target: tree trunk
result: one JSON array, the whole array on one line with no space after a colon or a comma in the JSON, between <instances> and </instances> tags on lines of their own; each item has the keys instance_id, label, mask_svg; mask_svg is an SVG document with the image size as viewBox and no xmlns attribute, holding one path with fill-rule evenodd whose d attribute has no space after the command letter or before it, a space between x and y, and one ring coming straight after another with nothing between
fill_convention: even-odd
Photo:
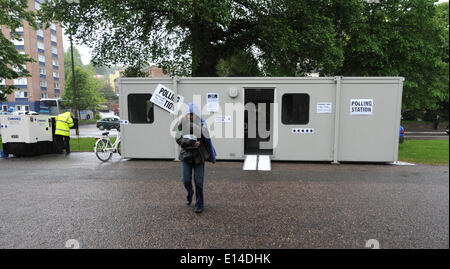
<instances>
[{"instance_id":1,"label":"tree trunk","mask_svg":"<svg viewBox=\"0 0 450 269\"><path fill-rule=\"evenodd\" d=\"M220 56L214 47L211 43L213 40L212 30L208 28L206 23L194 22L191 28L191 38L192 60L192 77L215 77L219 75L217 75L216 66L220 57Z\"/></svg>"}]
</instances>

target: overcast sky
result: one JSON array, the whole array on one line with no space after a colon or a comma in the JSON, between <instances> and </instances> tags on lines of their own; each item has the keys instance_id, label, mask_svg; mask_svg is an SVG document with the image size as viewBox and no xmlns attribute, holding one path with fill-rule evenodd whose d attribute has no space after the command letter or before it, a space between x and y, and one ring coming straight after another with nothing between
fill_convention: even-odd
<instances>
[{"instance_id":1,"label":"overcast sky","mask_svg":"<svg viewBox=\"0 0 450 269\"><path fill-rule=\"evenodd\" d=\"M80 52L83 64L87 64L90 62L91 58L91 51L88 46L82 45L75 45L75 46L79 52ZM66 50L70 45L68 36L64 35L63 36L63 42L64 50ZM447 2L450 0L439 0L438 3Z\"/></svg>"}]
</instances>

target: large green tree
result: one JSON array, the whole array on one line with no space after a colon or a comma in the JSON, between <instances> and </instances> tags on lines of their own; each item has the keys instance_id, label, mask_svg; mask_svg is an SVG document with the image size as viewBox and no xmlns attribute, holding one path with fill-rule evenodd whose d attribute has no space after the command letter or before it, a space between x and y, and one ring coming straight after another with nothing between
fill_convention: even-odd
<instances>
[{"instance_id":1,"label":"large green tree","mask_svg":"<svg viewBox=\"0 0 450 269\"><path fill-rule=\"evenodd\" d=\"M23 26L22 21L27 21L29 25L36 29L38 28L35 19L35 13L32 11L26 10L28 6L28 0L0 0L0 25L2 28L6 27L10 29L10 40L7 39L0 29L0 81L4 81L7 79L15 79L21 77L30 76L30 74L26 68L26 63L35 61L26 54L20 54L11 40L19 40L23 37L15 30L18 28ZM0 85L0 101L5 101L7 95L11 93L17 87L5 85Z\"/></svg>"},{"instance_id":2,"label":"large green tree","mask_svg":"<svg viewBox=\"0 0 450 269\"><path fill-rule=\"evenodd\" d=\"M168 74L200 76L217 76L217 68L220 61L241 56L243 51L250 52L262 65L267 75L300 75L313 70L321 70L325 72L335 72L342 64L342 52L340 38L341 26L345 24L353 6L360 5L361 0L327 0L307 1L285 0L170 0L162 1L116 0L81 1L77 4L59 0L50 0L43 4L43 20L59 20L78 40L93 47L93 59L98 64L110 64L121 63L139 68L143 63L152 62L161 65Z\"/></svg>"},{"instance_id":3,"label":"large green tree","mask_svg":"<svg viewBox=\"0 0 450 269\"><path fill-rule=\"evenodd\" d=\"M99 91L102 87L102 82L94 78L95 74L88 71L78 66L74 68L76 76L75 75L76 82L78 101L78 109L81 110L89 109L94 110L98 105L103 103L105 100ZM64 93L62 97L65 107L73 107L76 101L73 88L72 78L72 72L70 72L67 79L65 86Z\"/></svg>"},{"instance_id":4,"label":"large green tree","mask_svg":"<svg viewBox=\"0 0 450 269\"><path fill-rule=\"evenodd\" d=\"M448 29L446 34L444 29L437 19L437 9L433 0L384 0L379 3L365 4L361 12L362 16L349 27L347 40L345 40L344 53L344 62L341 75L358 76L405 76L403 100L403 110L438 109L440 102L444 101L448 102L448 63L442 60L448 57Z\"/></svg>"}]
</instances>

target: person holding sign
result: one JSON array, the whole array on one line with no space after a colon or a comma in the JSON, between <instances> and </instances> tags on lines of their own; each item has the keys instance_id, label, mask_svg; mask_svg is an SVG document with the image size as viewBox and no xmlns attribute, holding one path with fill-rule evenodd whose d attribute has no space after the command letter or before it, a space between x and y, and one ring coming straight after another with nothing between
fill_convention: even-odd
<instances>
[{"instance_id":1,"label":"person holding sign","mask_svg":"<svg viewBox=\"0 0 450 269\"><path fill-rule=\"evenodd\" d=\"M198 107L194 103L189 103L184 116L179 117L177 134L175 138L177 143L181 148L179 156L179 160L181 161L182 179L183 184L187 191L186 200L187 198L187 205L191 204L194 192L192 184L192 170L194 170L195 193L196 197L195 209L195 213L201 213L204 208L203 186L204 182L204 165L206 161L215 163L216 159L215 160L216 153L211 141L205 121L201 117Z\"/></svg>"}]
</instances>

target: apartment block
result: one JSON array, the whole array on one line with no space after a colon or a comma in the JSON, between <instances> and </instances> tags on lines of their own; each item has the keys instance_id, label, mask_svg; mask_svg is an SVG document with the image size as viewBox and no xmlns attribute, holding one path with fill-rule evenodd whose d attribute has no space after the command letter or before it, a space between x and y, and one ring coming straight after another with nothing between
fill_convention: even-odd
<instances>
[{"instance_id":1,"label":"apartment block","mask_svg":"<svg viewBox=\"0 0 450 269\"><path fill-rule=\"evenodd\" d=\"M63 95L63 91L65 83L64 64L64 56L62 28L56 23L52 23L48 29L45 29L43 24L39 24L40 29L34 30L25 20L22 27L16 30L22 35L22 40L12 40L19 52L26 54L37 61L33 63L27 63L26 67L32 76L12 80L0 81L0 85L14 85L19 88L7 97L7 102L0 102L0 111L24 110L39 111L39 100L42 98L59 98ZM41 4L45 0L28 0L29 10L39 10ZM1 25L1 31L6 38L10 38L10 29Z\"/></svg>"}]
</instances>

